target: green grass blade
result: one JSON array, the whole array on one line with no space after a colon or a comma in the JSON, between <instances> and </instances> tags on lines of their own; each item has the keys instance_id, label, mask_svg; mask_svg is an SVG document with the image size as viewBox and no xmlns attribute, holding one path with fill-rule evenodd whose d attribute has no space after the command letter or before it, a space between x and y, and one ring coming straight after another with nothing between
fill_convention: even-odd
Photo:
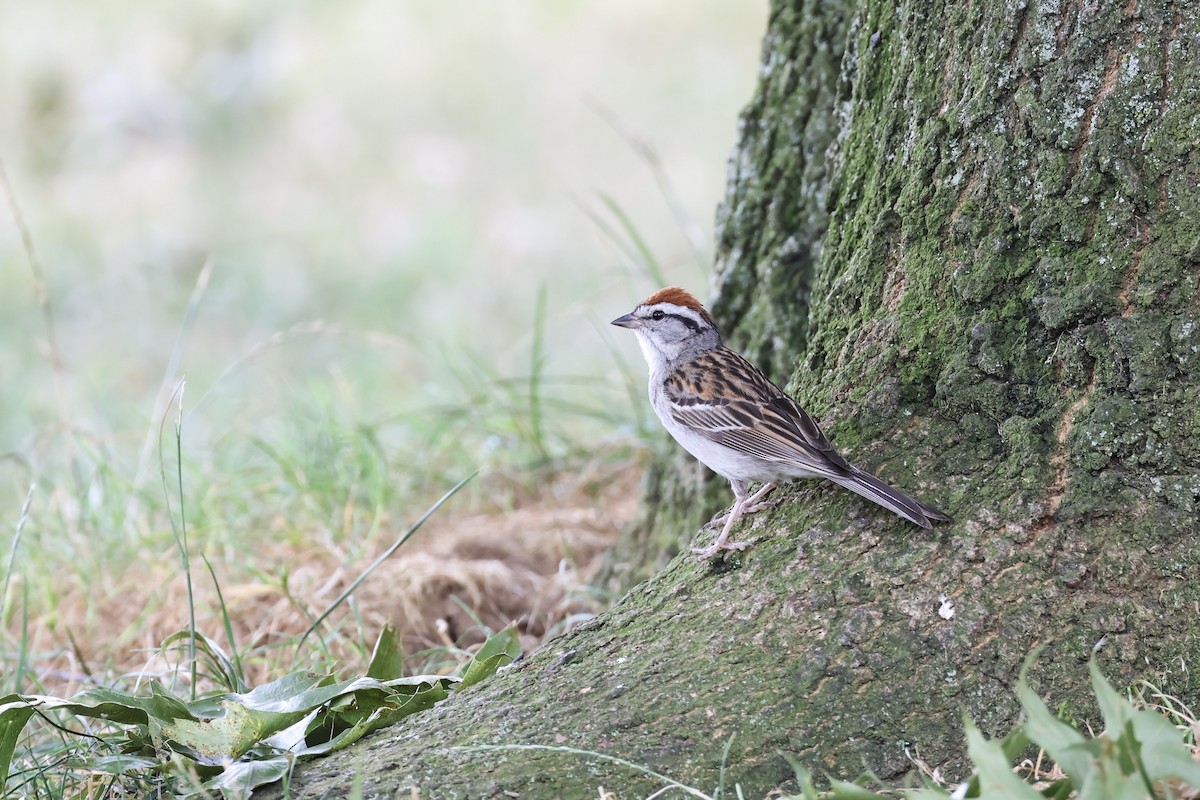
<instances>
[{"instance_id":1,"label":"green grass blade","mask_svg":"<svg viewBox=\"0 0 1200 800\"><path fill-rule=\"evenodd\" d=\"M179 553L185 578L189 620L188 630L192 633L189 650L191 699L195 701L197 689L196 634L196 622L194 597L190 567L183 488L181 434L183 414L183 395L186 385L186 379L180 381L170 400L177 403L178 411L174 428L176 447L176 479L179 502L179 524L177 525L170 506L170 492L163 449L163 430L165 426L166 411L160 421L159 432L159 451L160 473L164 494L164 500ZM166 406L169 411L171 402Z\"/></svg>"},{"instance_id":2,"label":"green grass blade","mask_svg":"<svg viewBox=\"0 0 1200 800\"><path fill-rule=\"evenodd\" d=\"M646 141L629 130L612 110L598 103L592 103L592 108L604 121L608 123L629 146L638 158L642 160L651 171L659 191L689 247L702 274L707 274L709 267L705 253L704 237L699 227L690 217L655 148Z\"/></svg>"},{"instance_id":3,"label":"green grass blade","mask_svg":"<svg viewBox=\"0 0 1200 800\"><path fill-rule=\"evenodd\" d=\"M661 266L634 223L615 200L602 192L599 196L601 201L618 222L627 240L632 246L637 255L636 263L640 265L657 286L666 286L667 282Z\"/></svg>"},{"instance_id":4,"label":"green grass blade","mask_svg":"<svg viewBox=\"0 0 1200 800\"><path fill-rule=\"evenodd\" d=\"M535 751L567 754L600 760L619 765L662 782L666 785L680 790L693 797L703 800L715 800L711 796L700 790L682 783L643 765L618 757L599 752L564 746L555 746L531 744L502 744L500 745L481 745L452 747L452 749L464 752L528 752Z\"/></svg>"},{"instance_id":5,"label":"green grass blade","mask_svg":"<svg viewBox=\"0 0 1200 800\"><path fill-rule=\"evenodd\" d=\"M605 218L591 208L581 200L576 199L576 204L588 219L599 228L602 234L616 246L630 266L635 269L639 266L640 260L636 247L630 245L617 229L612 226Z\"/></svg>"},{"instance_id":6,"label":"green grass blade","mask_svg":"<svg viewBox=\"0 0 1200 800\"><path fill-rule=\"evenodd\" d=\"M32 482L22 506L10 546L2 588L0 588L0 625L7 619L7 601L11 578L13 574L18 550L24 528L29 518L29 512L36 485Z\"/></svg>"},{"instance_id":7,"label":"green grass blade","mask_svg":"<svg viewBox=\"0 0 1200 800\"><path fill-rule=\"evenodd\" d=\"M224 631L231 650L231 669L228 673L232 681L228 688L232 691L245 692L249 687L245 680L245 675L241 661L231 621L221 588L213 567L206 555L200 555L212 579L219 603Z\"/></svg>"},{"instance_id":8,"label":"green grass blade","mask_svg":"<svg viewBox=\"0 0 1200 800\"><path fill-rule=\"evenodd\" d=\"M197 660L202 656L206 659L211 676L225 687L227 691L244 691L247 687L233 661L218 644L201 631L196 631L194 636ZM190 646L194 638L190 630L182 630L168 636L160 645L160 651L164 652L179 640L186 641Z\"/></svg>"},{"instance_id":9,"label":"green grass blade","mask_svg":"<svg viewBox=\"0 0 1200 800\"><path fill-rule=\"evenodd\" d=\"M15 692L21 689L27 669L27 662L29 654L29 627L28 623L29 609L29 586L26 582L22 588L21 629L17 662L13 672L13 688Z\"/></svg>"},{"instance_id":10,"label":"green grass blade","mask_svg":"<svg viewBox=\"0 0 1200 800\"><path fill-rule=\"evenodd\" d=\"M723 748L719 769L718 785L713 795L714 800L719 800L723 797L726 778L726 772L729 755L736 733L733 733L727 740Z\"/></svg>"},{"instance_id":11,"label":"green grass blade","mask_svg":"<svg viewBox=\"0 0 1200 800\"><path fill-rule=\"evenodd\" d=\"M189 334L194 325L202 299L206 291L212 272L212 260L209 258L204 261L188 301L183 320L178 331L163 374L155 400L155 408L150 420L165 413L170 403L160 411L158 405L165 389L173 383L182 357L183 350ZM155 439L153 422L151 422L141 449L121 521L120 528L125 530L127 521L135 506L135 500L141 485L146 463L150 456Z\"/></svg>"},{"instance_id":12,"label":"green grass blade","mask_svg":"<svg viewBox=\"0 0 1200 800\"><path fill-rule=\"evenodd\" d=\"M403 534L353 581L313 622L300 638L296 646L297 650L315 629L354 592L361 583L402 545L446 502L475 477L479 473L475 472L460 481L437 501Z\"/></svg>"},{"instance_id":13,"label":"green grass blade","mask_svg":"<svg viewBox=\"0 0 1200 800\"><path fill-rule=\"evenodd\" d=\"M545 362L544 345L546 308L546 290L544 284L539 287L535 308L528 393L529 413L532 443L538 459L543 462L549 459L546 451L541 399L542 377Z\"/></svg>"},{"instance_id":14,"label":"green grass blade","mask_svg":"<svg viewBox=\"0 0 1200 800\"><path fill-rule=\"evenodd\" d=\"M806 800L817 800L818 795L813 782L811 772L792 754L779 751L778 753L789 765L793 772L793 778L802 793L798 796Z\"/></svg>"}]
</instances>

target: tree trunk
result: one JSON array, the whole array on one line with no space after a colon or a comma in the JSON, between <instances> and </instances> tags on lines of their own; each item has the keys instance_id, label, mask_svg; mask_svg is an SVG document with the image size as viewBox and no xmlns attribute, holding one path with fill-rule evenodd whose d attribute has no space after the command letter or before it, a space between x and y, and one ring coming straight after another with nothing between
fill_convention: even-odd
<instances>
[{"instance_id":1,"label":"tree trunk","mask_svg":"<svg viewBox=\"0 0 1200 800\"><path fill-rule=\"evenodd\" d=\"M950 512L958 521L926 533L832 485L800 484L743 527L754 548L707 566L679 557L630 591L610 612L543 648L503 674L340 755L302 766L292 792L313 798L363 775L365 796L420 787L421 797L585 797L602 788L642 797L662 784L611 762L555 751L474 752L460 748L484 744L557 744L619 756L705 790L715 788L727 743L726 786L740 783L747 798L789 784L785 752L818 771L850 778L865 770L898 782L912 767L906 749L952 778L966 772L960 715L967 711L988 735L1004 735L1017 717L1012 687L1026 654L1043 646L1032 674L1034 688L1087 717L1086 661L1099 641L1101 665L1111 681L1145 680L1200 706L1200 309L1200 28L1189 5L1162 0L1009 4L984 0L942 4L777 1L771 15L760 87L745 115L720 226L714 311L733 343L783 381L851 460ZM613 576L641 576L690 539L699 521L697 493L660 464L650 482L659 502L619 558L631 566Z\"/></svg>"}]
</instances>

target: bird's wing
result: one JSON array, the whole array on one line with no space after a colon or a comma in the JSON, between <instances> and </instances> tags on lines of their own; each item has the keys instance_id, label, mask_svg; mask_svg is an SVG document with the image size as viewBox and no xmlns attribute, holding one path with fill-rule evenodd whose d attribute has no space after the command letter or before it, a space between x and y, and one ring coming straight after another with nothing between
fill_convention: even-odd
<instances>
[{"instance_id":1,"label":"bird's wing","mask_svg":"<svg viewBox=\"0 0 1200 800\"><path fill-rule=\"evenodd\" d=\"M818 474L843 475L853 468L834 448L812 417L748 361L728 348L719 347L679 367L663 383L673 420L722 445L770 461L794 464Z\"/></svg>"}]
</instances>

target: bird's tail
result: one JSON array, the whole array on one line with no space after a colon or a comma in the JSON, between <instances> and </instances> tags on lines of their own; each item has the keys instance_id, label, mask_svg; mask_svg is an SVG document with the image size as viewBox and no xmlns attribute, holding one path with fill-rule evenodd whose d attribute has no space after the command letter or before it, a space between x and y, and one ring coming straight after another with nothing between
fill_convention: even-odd
<instances>
[{"instance_id":1,"label":"bird's tail","mask_svg":"<svg viewBox=\"0 0 1200 800\"><path fill-rule=\"evenodd\" d=\"M830 476L838 484L883 507L925 529L931 529L933 521L951 521L950 517L940 510L928 504L922 502L892 487L873 475L852 466L852 472L844 476Z\"/></svg>"}]
</instances>

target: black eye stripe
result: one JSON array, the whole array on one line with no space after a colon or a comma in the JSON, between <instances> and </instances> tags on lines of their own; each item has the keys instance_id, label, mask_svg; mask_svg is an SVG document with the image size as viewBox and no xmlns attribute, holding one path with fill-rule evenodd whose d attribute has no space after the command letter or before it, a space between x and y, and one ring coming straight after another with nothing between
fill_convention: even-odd
<instances>
[{"instance_id":1,"label":"black eye stripe","mask_svg":"<svg viewBox=\"0 0 1200 800\"><path fill-rule=\"evenodd\" d=\"M656 321L660 321L667 318L675 319L682 323L692 332L697 332L701 330L701 325L689 316L668 312L661 309L655 309L649 314L649 318Z\"/></svg>"},{"instance_id":2,"label":"black eye stripe","mask_svg":"<svg viewBox=\"0 0 1200 800\"><path fill-rule=\"evenodd\" d=\"M689 317L677 314L666 314L664 315L678 320L685 324L688 329L692 331L699 331L700 327L694 320Z\"/></svg>"}]
</instances>

